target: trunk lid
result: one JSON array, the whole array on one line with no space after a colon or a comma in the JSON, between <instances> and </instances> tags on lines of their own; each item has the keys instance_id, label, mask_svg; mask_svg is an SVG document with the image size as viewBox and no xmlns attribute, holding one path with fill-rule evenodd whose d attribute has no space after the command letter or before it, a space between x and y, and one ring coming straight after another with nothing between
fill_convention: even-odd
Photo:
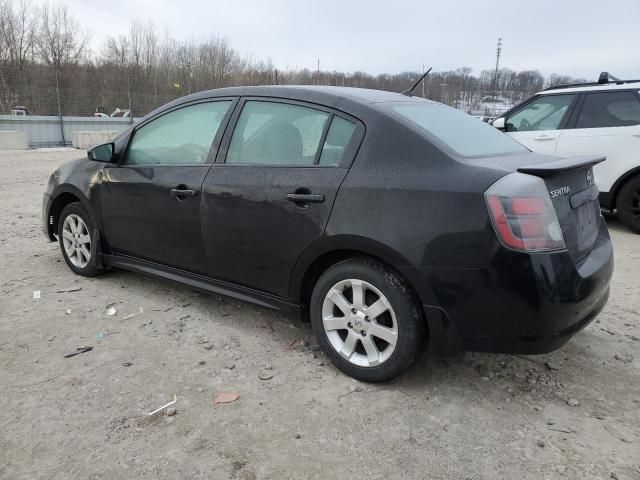
<instances>
[{"instance_id":1,"label":"trunk lid","mask_svg":"<svg viewBox=\"0 0 640 480\"><path fill-rule=\"evenodd\" d=\"M605 160L605 156L581 156L554 160L517 167L517 172L538 176L544 180L559 221L563 234L566 246L574 262L578 262L588 254L592 249L598 234L600 221L600 207L598 199L598 190L595 184L593 173L593 166Z\"/></svg>"}]
</instances>

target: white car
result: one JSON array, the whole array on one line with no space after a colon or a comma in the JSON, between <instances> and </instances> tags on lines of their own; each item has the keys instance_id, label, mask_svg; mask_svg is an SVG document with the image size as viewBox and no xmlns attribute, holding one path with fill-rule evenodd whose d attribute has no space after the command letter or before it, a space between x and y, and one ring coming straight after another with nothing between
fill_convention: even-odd
<instances>
[{"instance_id":1,"label":"white car","mask_svg":"<svg viewBox=\"0 0 640 480\"><path fill-rule=\"evenodd\" d=\"M622 222L635 232L640 233L640 80L623 81L614 79L603 71L598 82L555 86L542 91L506 112L494 121L493 126L505 132L533 151L562 157L587 154L606 154L607 160L594 167L595 182L600 192L600 201L602 208L617 212Z\"/></svg>"}]
</instances>

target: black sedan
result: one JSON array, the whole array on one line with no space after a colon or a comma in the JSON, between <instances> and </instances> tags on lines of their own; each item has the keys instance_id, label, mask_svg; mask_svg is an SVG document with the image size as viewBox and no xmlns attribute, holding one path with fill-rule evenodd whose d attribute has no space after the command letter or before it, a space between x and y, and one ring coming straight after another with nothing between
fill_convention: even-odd
<instances>
[{"instance_id":1,"label":"black sedan","mask_svg":"<svg viewBox=\"0 0 640 480\"><path fill-rule=\"evenodd\" d=\"M152 112L111 143L96 147L84 158L62 166L51 175L43 203L44 232L51 241L58 240L66 263L76 274L92 276L114 267L150 274L309 319L321 347L341 371L366 382L387 381L411 367L429 342L436 355L451 355L466 350L497 352L543 353L558 348L596 316L607 302L613 267L612 245L599 209L597 189L593 183L592 166L604 158L590 157L559 159L532 153L514 140L467 114L431 101L395 93L346 88L289 86L232 88L203 92L181 98Z\"/></svg>"}]
</instances>

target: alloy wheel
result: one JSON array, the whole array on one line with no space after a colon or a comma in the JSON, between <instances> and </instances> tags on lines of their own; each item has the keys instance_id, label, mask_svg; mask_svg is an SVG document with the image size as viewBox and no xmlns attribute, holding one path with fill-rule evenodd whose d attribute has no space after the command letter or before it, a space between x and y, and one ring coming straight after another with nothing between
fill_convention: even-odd
<instances>
[{"instance_id":1,"label":"alloy wheel","mask_svg":"<svg viewBox=\"0 0 640 480\"><path fill-rule=\"evenodd\" d=\"M81 217L75 214L70 214L65 218L62 229L62 239L65 252L70 262L77 268L85 268L89 263L91 255L91 240L88 228L86 224Z\"/></svg>"},{"instance_id":2,"label":"alloy wheel","mask_svg":"<svg viewBox=\"0 0 640 480\"><path fill-rule=\"evenodd\" d=\"M396 347L398 336L398 328L395 313L388 299L374 285L359 279L347 279L339 282L329 289L325 296L322 308L322 319L325 333L332 347L344 358L353 364L362 367L373 367L381 364L390 358Z\"/></svg>"}]
</instances>

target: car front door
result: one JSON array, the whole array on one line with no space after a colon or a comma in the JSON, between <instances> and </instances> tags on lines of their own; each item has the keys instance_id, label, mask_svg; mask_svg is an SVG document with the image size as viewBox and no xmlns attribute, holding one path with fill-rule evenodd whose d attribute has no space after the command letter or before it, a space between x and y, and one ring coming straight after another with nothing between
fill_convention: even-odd
<instances>
[{"instance_id":1,"label":"car front door","mask_svg":"<svg viewBox=\"0 0 640 480\"><path fill-rule=\"evenodd\" d=\"M590 154L601 154L607 156L607 161L594 166L594 177L600 191L609 192L615 181L625 173L640 165L640 97L637 91L607 91L587 93L572 126L562 132L555 153L562 156Z\"/></svg>"},{"instance_id":2,"label":"car front door","mask_svg":"<svg viewBox=\"0 0 640 480\"><path fill-rule=\"evenodd\" d=\"M114 253L131 256L176 268L197 272L206 272L206 261L202 244L201 218L202 184L214 158L221 135L222 125L228 120L233 102L230 98L216 101L207 101L180 107L153 119L136 128L119 164L103 169L101 200L104 238Z\"/></svg>"},{"instance_id":3,"label":"car front door","mask_svg":"<svg viewBox=\"0 0 640 480\"><path fill-rule=\"evenodd\" d=\"M295 264L304 250L323 235L338 188L345 176L364 133L364 127L357 120L317 107L294 102L247 99L234 115L235 128L226 137L217 161L208 173L203 186L203 240L211 274L220 279L283 297L287 296L290 277Z\"/></svg>"},{"instance_id":4,"label":"car front door","mask_svg":"<svg viewBox=\"0 0 640 480\"><path fill-rule=\"evenodd\" d=\"M516 140L535 152L553 155L562 129L570 114L577 97L577 94L547 94L539 96L528 102L523 106L510 114L505 119L505 131Z\"/></svg>"}]
</instances>

